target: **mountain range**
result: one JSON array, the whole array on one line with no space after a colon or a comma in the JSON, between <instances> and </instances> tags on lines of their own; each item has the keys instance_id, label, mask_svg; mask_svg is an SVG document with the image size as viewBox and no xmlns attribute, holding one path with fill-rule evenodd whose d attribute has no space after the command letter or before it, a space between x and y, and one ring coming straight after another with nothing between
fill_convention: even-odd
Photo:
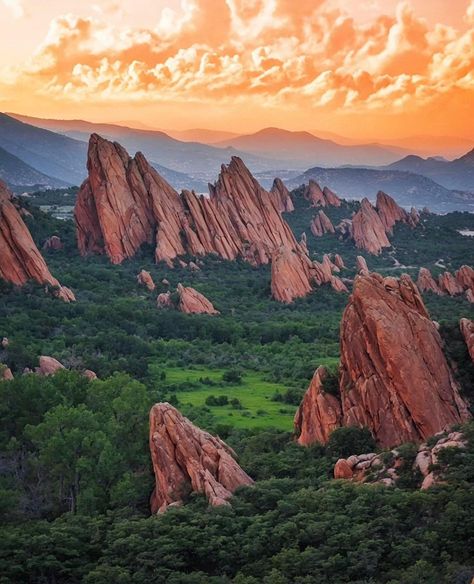
<instances>
[{"instance_id":1,"label":"mountain range","mask_svg":"<svg viewBox=\"0 0 474 584\"><path fill-rule=\"evenodd\" d=\"M0 179L10 185L13 190L28 188L37 190L47 188L59 188L67 185L65 182L48 176L40 172L26 163L22 160L0 147Z\"/></svg>"}]
</instances>

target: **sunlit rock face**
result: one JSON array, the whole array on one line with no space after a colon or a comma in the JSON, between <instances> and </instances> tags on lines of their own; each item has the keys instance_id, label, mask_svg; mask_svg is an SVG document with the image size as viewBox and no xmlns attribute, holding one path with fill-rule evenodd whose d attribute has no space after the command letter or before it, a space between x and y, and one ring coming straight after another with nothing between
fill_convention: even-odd
<instances>
[{"instance_id":1,"label":"sunlit rock face","mask_svg":"<svg viewBox=\"0 0 474 584\"><path fill-rule=\"evenodd\" d=\"M204 493L211 506L226 505L234 492L240 486L251 485L253 481L236 462L233 450L217 437L213 436L194 425L169 403L154 404L150 412L150 425L149 444L155 479L155 487L151 499L151 513L163 512L170 506L181 505L190 492Z\"/></svg>"}]
</instances>

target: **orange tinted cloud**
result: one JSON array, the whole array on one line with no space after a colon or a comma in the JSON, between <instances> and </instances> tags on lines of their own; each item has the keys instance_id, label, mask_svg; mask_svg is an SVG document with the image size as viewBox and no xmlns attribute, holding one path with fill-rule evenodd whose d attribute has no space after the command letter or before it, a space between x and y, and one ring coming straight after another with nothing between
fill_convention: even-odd
<instances>
[{"instance_id":1,"label":"orange tinted cloud","mask_svg":"<svg viewBox=\"0 0 474 584\"><path fill-rule=\"evenodd\" d=\"M370 22L355 21L350 14L321 0L183 0L181 10L164 9L156 26L141 29L112 26L102 15L86 18L71 15L59 16L51 22L47 36L34 55L16 71L9 91L29 88L31 99L54 100L63 104L79 104L87 110L88 104L157 104L176 104L177 112L191 102L217 107L252 108L259 112L268 109L288 113L288 126L305 111L315 116L332 116L340 120L350 119L363 126L358 116L386 116L390 114L412 119L418 115L420 127L423 116L442 108L448 120L466 131L474 130L471 120L459 120L460 104L474 104L474 0L466 6L464 30L460 31L441 23L434 25L416 15L409 1L399 2L395 14L374 16Z\"/></svg>"}]
</instances>

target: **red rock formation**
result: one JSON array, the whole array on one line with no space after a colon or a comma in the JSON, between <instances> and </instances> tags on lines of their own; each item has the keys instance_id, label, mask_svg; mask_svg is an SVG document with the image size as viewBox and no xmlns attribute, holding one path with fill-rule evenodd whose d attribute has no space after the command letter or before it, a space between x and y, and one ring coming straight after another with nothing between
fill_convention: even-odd
<instances>
[{"instance_id":1,"label":"red rock formation","mask_svg":"<svg viewBox=\"0 0 474 584\"><path fill-rule=\"evenodd\" d=\"M376 255L380 254L382 249L391 245L387 237L384 226L378 214L367 198L364 198L361 203L361 207L352 219L352 236L357 247Z\"/></svg>"},{"instance_id":2,"label":"red rock formation","mask_svg":"<svg viewBox=\"0 0 474 584\"><path fill-rule=\"evenodd\" d=\"M277 203L277 207L280 212L294 212L294 205L289 191L280 178L275 178L270 192L274 195Z\"/></svg>"},{"instance_id":3,"label":"red rock formation","mask_svg":"<svg viewBox=\"0 0 474 584\"><path fill-rule=\"evenodd\" d=\"M150 449L155 477L155 488L150 500L152 513L163 512L170 506L180 505L191 491L205 494L210 504L216 506L227 504L233 493L238 487L253 484L252 480L235 461L235 453L221 440L198 428L167 402L153 405L150 414Z\"/></svg>"},{"instance_id":4,"label":"red rock formation","mask_svg":"<svg viewBox=\"0 0 474 584\"><path fill-rule=\"evenodd\" d=\"M471 289L470 289L466 291L465 297L470 303L474 303L474 291Z\"/></svg>"},{"instance_id":5,"label":"red rock formation","mask_svg":"<svg viewBox=\"0 0 474 584\"><path fill-rule=\"evenodd\" d=\"M386 232L387 233L392 234L395 223L399 221L406 223L410 223L410 215L396 203L394 199L380 190L377 195L376 204L376 209Z\"/></svg>"},{"instance_id":6,"label":"red rock formation","mask_svg":"<svg viewBox=\"0 0 474 584\"><path fill-rule=\"evenodd\" d=\"M157 306L160 308L174 308L174 306L171 297L171 293L169 292L163 292L165 293L160 293L157 298Z\"/></svg>"},{"instance_id":7,"label":"red rock formation","mask_svg":"<svg viewBox=\"0 0 474 584\"><path fill-rule=\"evenodd\" d=\"M85 377L90 381L96 380L97 379L97 375L94 371L87 369L88 370L84 370L83 375Z\"/></svg>"},{"instance_id":8,"label":"red rock formation","mask_svg":"<svg viewBox=\"0 0 474 584\"><path fill-rule=\"evenodd\" d=\"M339 292L343 292L348 293L349 291L346 286L344 282L340 278L336 276L332 276L331 279L331 285L334 291Z\"/></svg>"},{"instance_id":9,"label":"red rock formation","mask_svg":"<svg viewBox=\"0 0 474 584\"><path fill-rule=\"evenodd\" d=\"M5 365L1 363L0 364L0 381L9 381L14 379L13 375L10 369Z\"/></svg>"},{"instance_id":10,"label":"red rock formation","mask_svg":"<svg viewBox=\"0 0 474 584\"><path fill-rule=\"evenodd\" d=\"M466 318L462 318L460 321L460 329L465 341L468 348L469 353L473 362L474 362L474 321L470 320Z\"/></svg>"},{"instance_id":11,"label":"red rock formation","mask_svg":"<svg viewBox=\"0 0 474 584\"><path fill-rule=\"evenodd\" d=\"M191 261L189 263L189 267L191 271L196 272L201 270L201 269L195 262Z\"/></svg>"},{"instance_id":12,"label":"red rock formation","mask_svg":"<svg viewBox=\"0 0 474 584\"><path fill-rule=\"evenodd\" d=\"M339 459L336 463L334 470L334 479L351 479L353 476L353 472L351 467L348 463L346 459Z\"/></svg>"},{"instance_id":13,"label":"red rock formation","mask_svg":"<svg viewBox=\"0 0 474 584\"><path fill-rule=\"evenodd\" d=\"M141 285L142 285L146 286L149 291L154 291L156 287L151 275L150 272L149 272L145 270L141 270L139 274L137 276L137 282Z\"/></svg>"},{"instance_id":14,"label":"red rock formation","mask_svg":"<svg viewBox=\"0 0 474 584\"><path fill-rule=\"evenodd\" d=\"M389 446L409 441L419 442L452 424L461 422L469 418L467 407L459 395L459 389L443 353L441 337L429 317L419 293L409 276L404 275L398 280L394 278L383 278L378 274L356 277L352 294L341 321L341 371L340 384L344 424L368 427L381 446Z\"/></svg>"},{"instance_id":15,"label":"red rock formation","mask_svg":"<svg viewBox=\"0 0 474 584\"><path fill-rule=\"evenodd\" d=\"M295 416L294 422L295 430L298 435L298 443L302 445L308 445L318 442L324 444L328 441L330 433L341 425L342 419L342 414L341 405L339 399L326 392L324 383L327 378L327 370L323 367L319 367L316 371Z\"/></svg>"},{"instance_id":16,"label":"red rock formation","mask_svg":"<svg viewBox=\"0 0 474 584\"><path fill-rule=\"evenodd\" d=\"M43 245L43 250L53 250L57 251L63 249L63 244L61 240L58 236L54 235L46 239L45 243Z\"/></svg>"},{"instance_id":17,"label":"red rock formation","mask_svg":"<svg viewBox=\"0 0 474 584\"><path fill-rule=\"evenodd\" d=\"M341 269L345 269L345 264L343 259L339 254L335 254L334 260L334 264L341 270Z\"/></svg>"},{"instance_id":18,"label":"red rock formation","mask_svg":"<svg viewBox=\"0 0 474 584\"><path fill-rule=\"evenodd\" d=\"M425 292L429 291L441 296L442 293L437 283L428 269L424 267L420 268L417 283L418 288L421 292Z\"/></svg>"},{"instance_id":19,"label":"red rock formation","mask_svg":"<svg viewBox=\"0 0 474 584\"><path fill-rule=\"evenodd\" d=\"M358 274L363 275L367 275L370 273L368 267L366 260L363 256L357 256L356 261L356 270Z\"/></svg>"},{"instance_id":20,"label":"red rock formation","mask_svg":"<svg viewBox=\"0 0 474 584\"><path fill-rule=\"evenodd\" d=\"M335 229L331 221L324 212L325 211L320 210L316 216L312 219L311 226L311 231L315 237L319 237L327 233L335 233Z\"/></svg>"},{"instance_id":21,"label":"red rock formation","mask_svg":"<svg viewBox=\"0 0 474 584\"><path fill-rule=\"evenodd\" d=\"M88 160L89 178L84 182L79 193L75 211L79 249L82 255L90 253L106 253L113 263L119 263L135 254L141 245L156 240L155 259L172 265L174 259L187 253L196 256L213 253L229 260L242 257L254 265L269 263L273 253L283 244L296 249L298 245L290 228L282 218L277 206L276 197L262 188L239 158L233 157L228 166L223 165L216 184L210 186L210 198L184 190L180 197L139 153L132 160L122 147L93 134L90 138Z\"/></svg>"},{"instance_id":22,"label":"red rock formation","mask_svg":"<svg viewBox=\"0 0 474 584\"><path fill-rule=\"evenodd\" d=\"M39 367L35 368L35 373L42 375L47 376L55 374L57 371L65 369L65 368L59 361L52 357L48 356L40 356L39 361Z\"/></svg>"},{"instance_id":23,"label":"red rock formation","mask_svg":"<svg viewBox=\"0 0 474 584\"><path fill-rule=\"evenodd\" d=\"M408 218L408 222L410 226L414 228L415 227L419 224L421 218L419 213L417 209L413 207L412 207Z\"/></svg>"},{"instance_id":24,"label":"red rock formation","mask_svg":"<svg viewBox=\"0 0 474 584\"><path fill-rule=\"evenodd\" d=\"M341 205L341 201L337 195L329 188L328 187L324 187L323 192L324 197L327 205L330 206L340 207Z\"/></svg>"},{"instance_id":25,"label":"red rock formation","mask_svg":"<svg viewBox=\"0 0 474 584\"><path fill-rule=\"evenodd\" d=\"M207 298L192 287L185 287L181 284L178 284L177 289L178 296L179 298L177 307L179 311L189 314L207 314L214 315L221 314L214 307L213 305Z\"/></svg>"},{"instance_id":26,"label":"red rock formation","mask_svg":"<svg viewBox=\"0 0 474 584\"><path fill-rule=\"evenodd\" d=\"M449 272L445 272L439 276L438 281L439 288L441 292L448 295L453 296L459 295L463 293L463 289L453 274Z\"/></svg>"},{"instance_id":27,"label":"red rock formation","mask_svg":"<svg viewBox=\"0 0 474 584\"><path fill-rule=\"evenodd\" d=\"M301 235L301 237L299 243L300 248L303 252L305 254L308 256L309 256L309 251L307 245L307 237L305 232L304 231Z\"/></svg>"},{"instance_id":28,"label":"red rock formation","mask_svg":"<svg viewBox=\"0 0 474 584\"><path fill-rule=\"evenodd\" d=\"M284 246L274 254L272 263L271 286L272 297L281 302L290 303L296 298L303 297L309 294L312 289L312 267L311 262L307 256L300 252Z\"/></svg>"},{"instance_id":29,"label":"red rock formation","mask_svg":"<svg viewBox=\"0 0 474 584\"><path fill-rule=\"evenodd\" d=\"M463 265L460 269L456 271L455 276L457 282L462 289L466 291L471 290L474 292L474 270L471 266Z\"/></svg>"},{"instance_id":30,"label":"red rock formation","mask_svg":"<svg viewBox=\"0 0 474 584\"><path fill-rule=\"evenodd\" d=\"M340 238L352 237L352 220L346 218L341 221L335 228L336 232L340 233Z\"/></svg>"},{"instance_id":31,"label":"red rock formation","mask_svg":"<svg viewBox=\"0 0 474 584\"><path fill-rule=\"evenodd\" d=\"M305 189L303 195L305 199L309 201L312 207L321 206L334 206L338 207L341 205L341 201L333 191L326 187L322 190L318 183L314 180L310 179L308 184Z\"/></svg>"},{"instance_id":32,"label":"red rock formation","mask_svg":"<svg viewBox=\"0 0 474 584\"><path fill-rule=\"evenodd\" d=\"M57 279L52 276L27 227L11 199L11 195L5 184L0 181L0 278L15 285L22 286L29 280L34 280L40 284L45 284L53 288L53 294L67 302L75 300L73 293L67 288L61 286Z\"/></svg>"}]
</instances>

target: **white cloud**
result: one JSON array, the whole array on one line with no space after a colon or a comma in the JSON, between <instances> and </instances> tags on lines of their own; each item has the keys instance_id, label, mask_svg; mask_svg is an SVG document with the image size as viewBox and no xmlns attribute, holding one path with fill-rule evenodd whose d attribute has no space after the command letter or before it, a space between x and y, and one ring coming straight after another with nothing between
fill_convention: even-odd
<instances>
[{"instance_id":1,"label":"white cloud","mask_svg":"<svg viewBox=\"0 0 474 584\"><path fill-rule=\"evenodd\" d=\"M22 18L24 15L24 9L21 0L2 0L2 2L7 9L10 10L11 14L16 18Z\"/></svg>"}]
</instances>

